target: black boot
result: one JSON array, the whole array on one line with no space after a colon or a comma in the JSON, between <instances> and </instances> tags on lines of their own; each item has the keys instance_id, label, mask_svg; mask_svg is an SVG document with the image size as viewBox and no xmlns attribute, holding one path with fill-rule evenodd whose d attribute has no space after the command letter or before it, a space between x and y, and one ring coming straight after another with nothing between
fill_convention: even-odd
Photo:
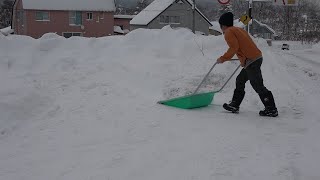
<instances>
[{"instance_id":1,"label":"black boot","mask_svg":"<svg viewBox=\"0 0 320 180\"><path fill-rule=\"evenodd\" d=\"M239 107L244 97L245 93L244 91L236 91L235 89L232 100L229 104L225 103L223 104L223 108L233 113L239 113Z\"/></svg>"},{"instance_id":2,"label":"black boot","mask_svg":"<svg viewBox=\"0 0 320 180\"><path fill-rule=\"evenodd\" d=\"M265 109L264 110L259 112L259 115L262 116L277 117L278 115L278 111L275 104L273 95L272 94L269 90L268 92L263 94L259 94L260 98L263 103L265 107Z\"/></svg>"}]
</instances>

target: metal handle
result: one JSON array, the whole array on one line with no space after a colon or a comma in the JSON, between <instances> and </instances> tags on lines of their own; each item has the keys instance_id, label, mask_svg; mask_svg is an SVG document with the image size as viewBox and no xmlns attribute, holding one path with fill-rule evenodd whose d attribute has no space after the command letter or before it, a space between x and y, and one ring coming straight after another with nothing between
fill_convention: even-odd
<instances>
[{"instance_id":1,"label":"metal handle","mask_svg":"<svg viewBox=\"0 0 320 180\"><path fill-rule=\"evenodd\" d=\"M232 74L222 87L217 91L214 92L220 92L226 85L234 75L240 67L242 65L240 64Z\"/></svg>"},{"instance_id":2,"label":"metal handle","mask_svg":"<svg viewBox=\"0 0 320 180\"><path fill-rule=\"evenodd\" d=\"M211 68L209 71L198 86L192 95L196 94L199 89L203 83L207 78L208 76L216 65L217 64L219 63L217 61Z\"/></svg>"},{"instance_id":3,"label":"metal handle","mask_svg":"<svg viewBox=\"0 0 320 180\"><path fill-rule=\"evenodd\" d=\"M193 93L192 95L196 94L205 80L206 80L208 76L216 65L219 63L217 61L210 69L209 71L205 76L201 82ZM240 64L233 73L222 87L217 91L215 92L219 92L223 89L233 76L240 67ZM239 59L231 59L232 61L237 60Z\"/></svg>"}]
</instances>

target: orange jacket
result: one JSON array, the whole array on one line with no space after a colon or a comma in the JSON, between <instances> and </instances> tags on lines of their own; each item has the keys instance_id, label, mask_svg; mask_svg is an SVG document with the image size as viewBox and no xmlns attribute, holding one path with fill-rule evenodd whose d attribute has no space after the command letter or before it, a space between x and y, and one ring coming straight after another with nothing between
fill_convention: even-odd
<instances>
[{"instance_id":1,"label":"orange jacket","mask_svg":"<svg viewBox=\"0 0 320 180\"><path fill-rule=\"evenodd\" d=\"M224 62L230 60L236 54L240 61L242 67L246 66L246 59L252 60L252 61L262 57L262 54L247 32L243 29L238 27L231 26L226 29L224 35L226 41L229 47L229 48L226 53L222 56L219 58Z\"/></svg>"}]
</instances>

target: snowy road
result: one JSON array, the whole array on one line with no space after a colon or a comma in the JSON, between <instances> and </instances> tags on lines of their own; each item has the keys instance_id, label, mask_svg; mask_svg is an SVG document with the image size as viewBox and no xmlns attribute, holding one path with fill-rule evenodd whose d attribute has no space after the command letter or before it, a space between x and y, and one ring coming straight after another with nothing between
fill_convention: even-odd
<instances>
[{"instance_id":1,"label":"snowy road","mask_svg":"<svg viewBox=\"0 0 320 180\"><path fill-rule=\"evenodd\" d=\"M309 50L301 51L286 52L285 54L291 55L299 59L311 64L312 65L318 66L318 67L320 66L320 62L319 58L320 56L320 52L310 49Z\"/></svg>"}]
</instances>

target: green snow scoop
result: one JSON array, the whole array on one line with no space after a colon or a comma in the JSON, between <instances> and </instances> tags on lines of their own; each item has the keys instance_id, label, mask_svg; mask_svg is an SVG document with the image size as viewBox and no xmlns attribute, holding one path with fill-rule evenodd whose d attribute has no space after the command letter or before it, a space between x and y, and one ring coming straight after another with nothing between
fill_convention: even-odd
<instances>
[{"instance_id":1,"label":"green snow scoop","mask_svg":"<svg viewBox=\"0 0 320 180\"><path fill-rule=\"evenodd\" d=\"M214 97L215 93L217 93L221 91L226 85L230 80L239 68L241 66L239 65L229 78L221 88L217 91L216 91L201 93L196 94L203 83L207 78L214 67L216 66L217 62L211 67L211 68L193 93L193 94L162 101L157 102L160 104L185 109L191 109L203 107L210 105Z\"/></svg>"}]
</instances>

